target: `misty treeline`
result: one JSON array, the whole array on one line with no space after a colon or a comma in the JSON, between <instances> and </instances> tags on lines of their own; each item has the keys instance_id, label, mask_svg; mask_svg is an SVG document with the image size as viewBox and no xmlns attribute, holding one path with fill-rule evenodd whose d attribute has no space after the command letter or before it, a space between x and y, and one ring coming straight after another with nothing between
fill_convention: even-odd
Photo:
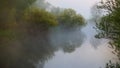
<instances>
[{"instance_id":1,"label":"misty treeline","mask_svg":"<svg viewBox=\"0 0 120 68\"><path fill-rule=\"evenodd\" d=\"M117 57L120 58L120 0L102 0L102 1L98 3L93 6L92 11L94 13L92 13L94 17L92 18L95 20L96 24L96 29L98 32L98 34L94 37L101 38L105 38L110 40L109 45L110 43L111 47L115 49L115 55L119 56ZM110 62L106 65L106 68L120 68L120 63L114 64Z\"/></svg>"},{"instance_id":2,"label":"misty treeline","mask_svg":"<svg viewBox=\"0 0 120 68\"><path fill-rule=\"evenodd\" d=\"M5 37L7 40L16 38L14 34L20 35L19 32L23 32L23 31L29 34L36 33L33 31L38 31L36 30L43 31L47 31L50 27L57 26L61 25L67 27L71 27L72 29L73 25L75 27L79 25L80 26L84 25L85 20L84 19L81 15L76 13L77 12L72 9L65 9L57 7L52 6L52 5L44 0L1 0L0 3L0 34L1 40L3 37L5 41ZM12 37L8 39L7 39L8 37ZM32 33L29 33L30 32Z\"/></svg>"},{"instance_id":3,"label":"misty treeline","mask_svg":"<svg viewBox=\"0 0 120 68\"><path fill-rule=\"evenodd\" d=\"M81 27L85 25L85 21L83 17L79 14L77 14L75 10L68 8L70 9L66 9L53 6L49 3L44 0L0 0L0 55L1 53L0 60L0 68L35 68L36 65L33 65L40 62L40 68L43 68L44 64L44 62L53 56L55 51L56 51L57 47L56 48L51 45L49 38L49 33L51 28L54 29L59 26L66 30L67 31L73 29L77 27ZM76 46L71 46L71 48L70 48L67 46L59 46L64 49L63 50L67 52L73 52ZM70 33L69 31L68 33Z\"/></svg>"}]
</instances>

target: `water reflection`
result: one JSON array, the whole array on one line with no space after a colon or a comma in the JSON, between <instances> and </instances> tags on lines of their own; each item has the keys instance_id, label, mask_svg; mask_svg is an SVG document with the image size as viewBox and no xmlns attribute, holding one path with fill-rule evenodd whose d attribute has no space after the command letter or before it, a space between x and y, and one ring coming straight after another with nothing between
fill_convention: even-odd
<instances>
[{"instance_id":1,"label":"water reflection","mask_svg":"<svg viewBox=\"0 0 120 68\"><path fill-rule=\"evenodd\" d=\"M44 32L38 31L30 32L22 33L20 34L24 34L19 38L18 38L15 40L11 40L3 42L1 46L0 47L0 55L1 53L0 60L0 68L95 68L104 67L107 62L112 59L113 60L115 60L117 58L110 52L113 51L113 50L109 48L108 47L107 41L106 41L102 39L98 40L94 38L95 33L96 33L94 29L93 28L93 24L88 24L86 27L81 30L81 28L72 29L68 29L66 30L61 27L50 28L52 29L48 31L42 31Z\"/></svg>"},{"instance_id":2,"label":"water reflection","mask_svg":"<svg viewBox=\"0 0 120 68\"><path fill-rule=\"evenodd\" d=\"M72 52L82 44L84 40L85 36L86 35L82 32L80 27L73 29L68 29L66 30L61 27L58 27L51 29L50 38L51 44L57 48L58 49L60 49L64 51L65 52L70 52L68 53Z\"/></svg>"},{"instance_id":3,"label":"water reflection","mask_svg":"<svg viewBox=\"0 0 120 68\"><path fill-rule=\"evenodd\" d=\"M0 68L35 68L35 64L39 61L41 61L42 65L41 63L41 67L43 67L44 61L49 59L50 58L54 55L54 49L55 51L54 47L49 44L49 42L46 37L44 33L44 35L37 36L29 35L26 36L20 40L15 41L11 41L8 45L7 43L6 46L0 49L3 49L0 52L1 52L0 61Z\"/></svg>"},{"instance_id":4,"label":"water reflection","mask_svg":"<svg viewBox=\"0 0 120 68\"><path fill-rule=\"evenodd\" d=\"M108 43L108 40L102 39L98 40L94 38L94 36L96 32L93 28L94 24L93 23L89 23L86 27L81 30L85 33L86 37L83 43L81 44L83 45L78 45L81 47L79 47L74 51L71 53L65 53L64 51L60 50L56 52L55 53L54 58L51 59L47 62L46 63L44 67L45 68L104 68L106 63L110 60L114 61L118 59L117 58L114 54L110 53L114 50L108 47L110 45L106 43ZM60 39L61 37L60 38L56 37L58 38L55 37L53 41L53 42L57 40L55 39ZM68 35L64 36L64 37L68 37L66 36ZM76 34L75 36L77 36ZM62 44L64 44L63 42Z\"/></svg>"},{"instance_id":5,"label":"water reflection","mask_svg":"<svg viewBox=\"0 0 120 68\"><path fill-rule=\"evenodd\" d=\"M47 31L42 32L36 31L33 33L32 34L28 32L29 33L23 33L23 37L22 35L21 37L16 39L17 40L9 40L8 43L3 43L1 46L0 51L1 49L0 54L1 54L0 59L0 68L44 68L44 66L45 62L52 58L53 57L55 52L59 50L63 50L65 52L70 53L74 51L75 51L75 49L81 45L83 41L84 36L80 30L81 29L66 31L58 31L51 29L53 30Z\"/></svg>"},{"instance_id":6,"label":"water reflection","mask_svg":"<svg viewBox=\"0 0 120 68\"><path fill-rule=\"evenodd\" d=\"M89 24L88 22L88 25L85 30L89 31L85 34L87 34L88 41L89 40L91 45L96 49L101 45L104 43L108 42L109 41L105 39L101 39L95 38L95 36L97 33L95 28L94 30L95 24L94 22L90 22ZM92 33L89 32L90 30L91 32ZM88 34L89 34L89 35L88 36Z\"/></svg>"}]
</instances>

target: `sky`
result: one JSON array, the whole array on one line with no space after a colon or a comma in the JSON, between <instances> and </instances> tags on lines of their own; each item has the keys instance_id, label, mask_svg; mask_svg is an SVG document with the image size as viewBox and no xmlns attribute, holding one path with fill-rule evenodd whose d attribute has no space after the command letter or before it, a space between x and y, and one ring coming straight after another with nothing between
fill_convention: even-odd
<instances>
[{"instance_id":1,"label":"sky","mask_svg":"<svg viewBox=\"0 0 120 68\"><path fill-rule=\"evenodd\" d=\"M82 15L87 19L89 19L91 15L90 11L91 12L90 10L92 6L96 3L100 1L101 0L45 0L48 1L50 3L54 6L64 8L71 8L75 10L76 10L76 12Z\"/></svg>"}]
</instances>

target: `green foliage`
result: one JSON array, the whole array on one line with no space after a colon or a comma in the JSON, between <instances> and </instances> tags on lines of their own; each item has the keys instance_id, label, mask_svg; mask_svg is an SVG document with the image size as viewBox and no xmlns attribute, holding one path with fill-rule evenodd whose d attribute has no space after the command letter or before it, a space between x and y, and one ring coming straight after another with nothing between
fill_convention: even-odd
<instances>
[{"instance_id":1,"label":"green foliage","mask_svg":"<svg viewBox=\"0 0 120 68\"><path fill-rule=\"evenodd\" d=\"M76 13L73 9L66 9L62 12L61 13L58 17L58 20L60 24L66 27L70 27L81 26L85 24L85 20L84 19L81 15Z\"/></svg>"},{"instance_id":2,"label":"green foliage","mask_svg":"<svg viewBox=\"0 0 120 68\"><path fill-rule=\"evenodd\" d=\"M116 48L119 49L120 49L120 42L119 44L120 40L120 16L119 18L120 14L120 1L118 0L113 1L115 0L107 0L104 4L104 2L101 3L101 7L100 5L98 9L106 10L108 13L106 13L106 15L102 17L100 22L98 23L96 24L98 25L96 25L99 30L102 30L100 32L96 37L102 38L100 37L111 39L114 45L116 45Z\"/></svg>"},{"instance_id":3,"label":"green foliage","mask_svg":"<svg viewBox=\"0 0 120 68\"><path fill-rule=\"evenodd\" d=\"M118 63L112 63L110 60L109 63L107 63L105 68L120 68L120 64Z\"/></svg>"},{"instance_id":4,"label":"green foliage","mask_svg":"<svg viewBox=\"0 0 120 68\"><path fill-rule=\"evenodd\" d=\"M55 17L51 14L48 12L44 10L42 10L35 8L30 8L32 9L27 9L25 12L23 17L26 23L28 23L28 25L31 25L29 26L34 28L35 26L35 28L44 29L54 26L56 26L58 24Z\"/></svg>"},{"instance_id":5,"label":"green foliage","mask_svg":"<svg viewBox=\"0 0 120 68\"><path fill-rule=\"evenodd\" d=\"M48 31L50 27L55 26L58 24L56 19L55 16L48 12L44 10L39 9L31 6L36 0L1 0L0 3L0 54L2 54L0 57L0 68L34 68L34 66L31 62L38 63L36 62L41 62L42 68L44 63L44 62L53 56L54 53L57 49L51 45L49 40L48 37ZM83 25L84 21L83 17L81 15L75 14L77 13L73 10L68 9L70 10L65 10L61 16L65 17L67 18L66 19L59 18L62 22L61 24L65 22L63 21L67 21L65 23L66 26L70 26L74 25L75 26L79 24L79 25ZM70 49L67 45L67 47L63 47L64 51L69 52L71 52L75 50L75 47L71 46ZM70 15L70 19L69 19L66 17L69 17ZM29 59L30 61L29 63L28 61ZM40 1L45 1L43 0L42 0ZM47 7L46 4L45 6ZM34 33L34 37L33 35Z\"/></svg>"},{"instance_id":6,"label":"green foliage","mask_svg":"<svg viewBox=\"0 0 120 68\"><path fill-rule=\"evenodd\" d=\"M0 35L1 39L3 36L4 38L7 37L11 39L12 37L13 39L14 33L14 32L10 30L0 30Z\"/></svg>"},{"instance_id":7,"label":"green foliage","mask_svg":"<svg viewBox=\"0 0 120 68\"><path fill-rule=\"evenodd\" d=\"M1 0L0 3L0 9L11 8L21 9L25 8L29 6L34 2L37 0Z\"/></svg>"},{"instance_id":8,"label":"green foliage","mask_svg":"<svg viewBox=\"0 0 120 68\"><path fill-rule=\"evenodd\" d=\"M16 32L15 29L16 31L20 22L19 23L18 19L21 20L20 14L21 16L22 14L21 13L33 3L37 0L0 0L0 40L5 38L12 39L13 39L14 35L15 37Z\"/></svg>"},{"instance_id":9,"label":"green foliage","mask_svg":"<svg viewBox=\"0 0 120 68\"><path fill-rule=\"evenodd\" d=\"M107 11L102 14L106 14L102 17L101 18L99 22L99 23L96 24L96 27L100 30L97 36L96 34L97 39L98 38L106 38L111 40L110 43L112 46L115 46L115 50L117 53L118 58L120 58L120 0L106 0L105 2L101 2L99 6L98 4L98 9L99 9L103 11ZM120 64L119 63L115 64L109 63L106 65L106 68L120 68Z\"/></svg>"}]
</instances>

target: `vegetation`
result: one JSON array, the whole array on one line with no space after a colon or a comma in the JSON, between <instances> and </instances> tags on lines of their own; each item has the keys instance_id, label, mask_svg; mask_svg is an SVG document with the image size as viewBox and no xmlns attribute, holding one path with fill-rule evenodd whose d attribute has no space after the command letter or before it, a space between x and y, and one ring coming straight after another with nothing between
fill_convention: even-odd
<instances>
[{"instance_id":1,"label":"vegetation","mask_svg":"<svg viewBox=\"0 0 120 68\"><path fill-rule=\"evenodd\" d=\"M104 12L99 20L99 22L98 20L96 26L99 30L99 34L95 36L98 38L105 38L110 39L110 43L113 47L114 48L115 48L116 53L117 51L118 58L120 58L120 0L108 0L104 1L101 1L97 6L97 8L103 11ZM120 63L115 64L109 63L106 65L106 68L120 68Z\"/></svg>"},{"instance_id":2,"label":"vegetation","mask_svg":"<svg viewBox=\"0 0 120 68\"><path fill-rule=\"evenodd\" d=\"M118 63L112 63L110 60L110 62L106 64L106 68L120 68L120 64Z\"/></svg>"},{"instance_id":3,"label":"vegetation","mask_svg":"<svg viewBox=\"0 0 120 68\"><path fill-rule=\"evenodd\" d=\"M34 68L33 62L37 62L41 61L43 67L44 63L44 60L46 60L51 57L56 49L52 46L51 45L48 37L49 33L49 29L52 27L61 25L62 23L62 26L69 26L69 28L72 28L73 25L74 27L78 25L81 26L84 24L84 19L81 15L77 14L76 13L74 10L70 9L65 9L62 13L61 9L59 10L56 9L57 12L51 11L52 12L47 11L48 4L49 5L51 4L47 3L44 3L44 0L40 0L40 5L35 5L36 0L1 0L0 3L0 54L2 54L0 57L0 68ZM67 46L68 50L70 49ZM72 52L73 48L71 51L68 52ZM43 2L44 4L44 5L42 4ZM54 9L56 8L51 8ZM58 14L60 15L57 15ZM67 49L66 50L67 52Z\"/></svg>"},{"instance_id":4,"label":"vegetation","mask_svg":"<svg viewBox=\"0 0 120 68\"><path fill-rule=\"evenodd\" d=\"M33 9L27 9L24 14L23 18L25 22L29 28L34 28L32 29L37 28L39 30L43 30L51 28L50 27L58 25L57 21L55 17L55 16L48 12L47 11L35 8L31 8Z\"/></svg>"},{"instance_id":5,"label":"vegetation","mask_svg":"<svg viewBox=\"0 0 120 68\"><path fill-rule=\"evenodd\" d=\"M79 26L83 26L85 24L85 20L84 19L81 15L76 13L73 9L66 9L62 11L58 17L59 24L68 28L76 27Z\"/></svg>"},{"instance_id":6,"label":"vegetation","mask_svg":"<svg viewBox=\"0 0 120 68\"><path fill-rule=\"evenodd\" d=\"M102 17L100 22L98 23L96 24L98 25L96 25L99 30L102 30L100 32L96 37L100 38L104 37L102 38L106 38L112 40L111 43L112 44L113 44L117 47L115 48L119 50L120 48L120 16L119 18L120 14L120 1L118 0L113 1L115 0L108 0L104 3L102 2L101 4L103 5L99 6L98 7L98 8L103 10L103 8L106 12L107 11L105 15Z\"/></svg>"}]
</instances>

